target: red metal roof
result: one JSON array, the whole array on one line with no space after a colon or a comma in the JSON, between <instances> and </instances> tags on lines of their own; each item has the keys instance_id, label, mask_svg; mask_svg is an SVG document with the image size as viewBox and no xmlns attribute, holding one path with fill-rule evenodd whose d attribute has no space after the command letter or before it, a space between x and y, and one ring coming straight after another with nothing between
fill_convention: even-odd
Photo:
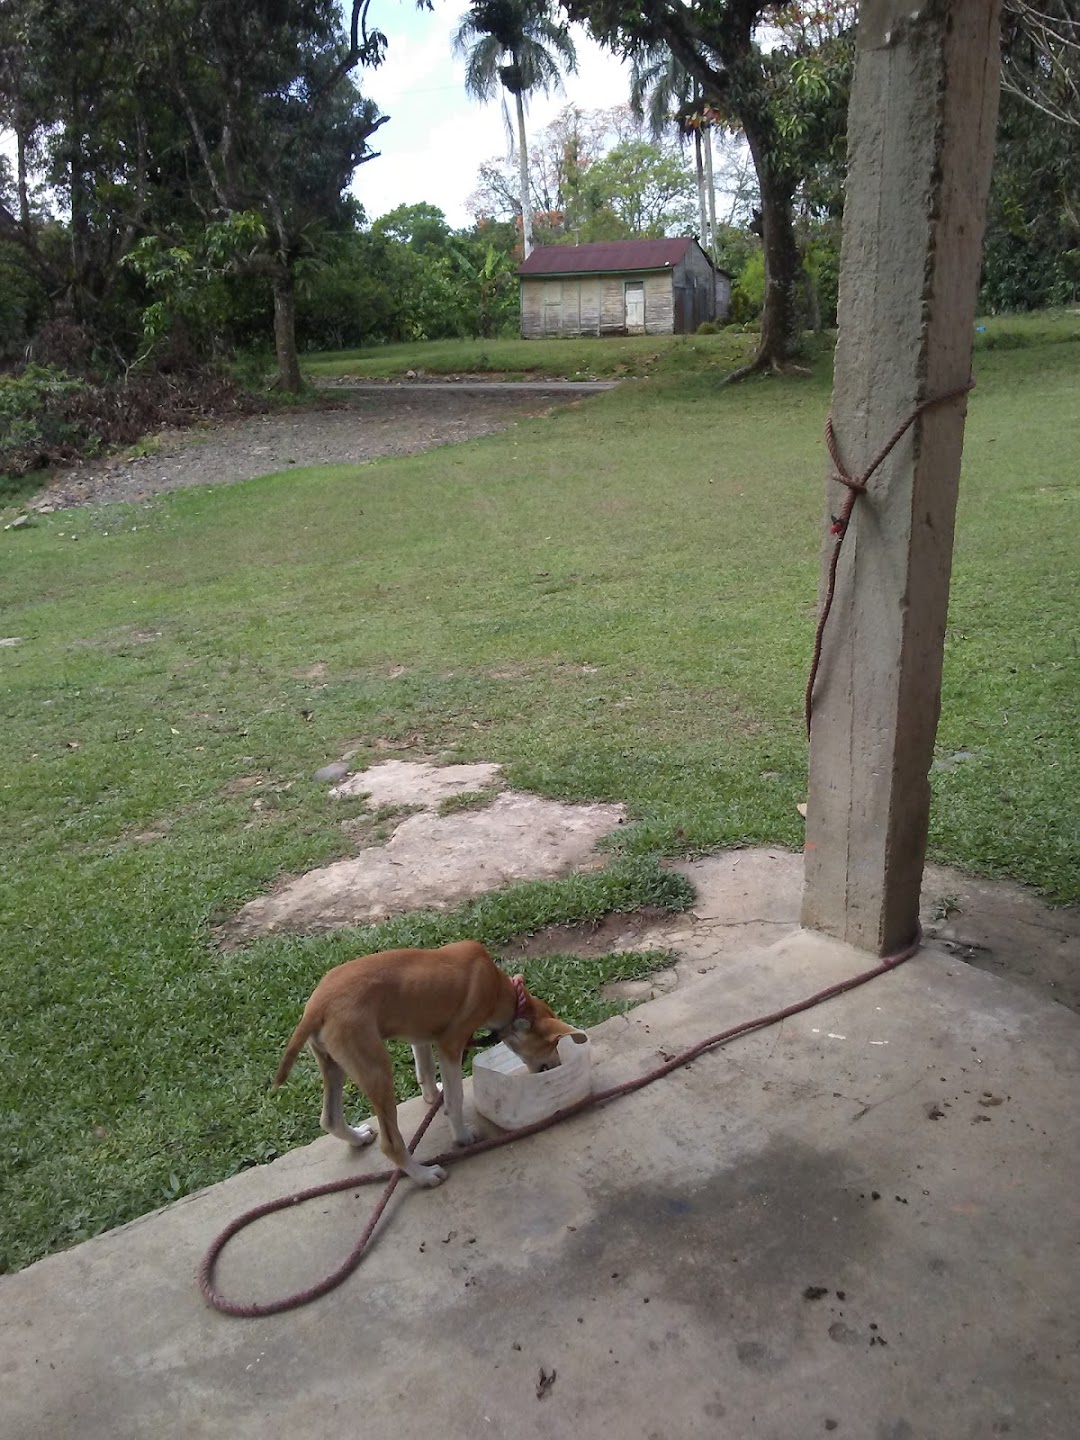
<instances>
[{"instance_id":1,"label":"red metal roof","mask_svg":"<svg viewBox=\"0 0 1080 1440\"><path fill-rule=\"evenodd\" d=\"M672 239L636 239L575 245L552 245L536 247L518 269L519 275L532 276L659 270L673 267L683 258L689 246L695 243L691 238L684 237Z\"/></svg>"}]
</instances>

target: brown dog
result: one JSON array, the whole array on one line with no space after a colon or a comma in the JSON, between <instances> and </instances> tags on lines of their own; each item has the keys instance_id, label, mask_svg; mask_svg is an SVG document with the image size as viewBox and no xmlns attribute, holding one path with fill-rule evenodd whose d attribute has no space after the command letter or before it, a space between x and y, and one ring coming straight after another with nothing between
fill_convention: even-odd
<instances>
[{"instance_id":1,"label":"brown dog","mask_svg":"<svg viewBox=\"0 0 1080 1440\"><path fill-rule=\"evenodd\" d=\"M557 1018L545 1003L527 992L522 976L507 977L477 941L462 941L434 949L405 949L383 952L355 959L329 971L316 987L289 1042L274 1081L274 1090L283 1083L305 1043L313 1050L323 1075L324 1095L321 1122L323 1129L357 1147L369 1145L376 1137L368 1124L354 1130L343 1119L342 1092L346 1074L367 1096L379 1124L380 1146L388 1158L421 1186L437 1186L447 1175L438 1165L421 1165L408 1153L398 1126L392 1066L383 1041L391 1037L410 1040L423 1097L430 1105L437 1099L433 1046L437 1048L447 1114L456 1144L467 1145L478 1137L463 1119L462 1055L475 1032L489 1028L534 1072L559 1066L558 1040L570 1034L581 1044L588 1037Z\"/></svg>"}]
</instances>

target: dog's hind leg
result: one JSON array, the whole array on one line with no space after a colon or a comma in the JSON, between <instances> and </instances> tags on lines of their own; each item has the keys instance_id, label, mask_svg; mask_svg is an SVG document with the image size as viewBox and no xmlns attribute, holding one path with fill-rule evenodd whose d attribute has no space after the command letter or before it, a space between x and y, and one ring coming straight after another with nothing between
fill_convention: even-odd
<instances>
[{"instance_id":1,"label":"dog's hind leg","mask_svg":"<svg viewBox=\"0 0 1080 1440\"><path fill-rule=\"evenodd\" d=\"M421 1186L430 1187L440 1184L446 1177L446 1171L437 1165L423 1165L408 1152L397 1122L397 1105L390 1056L381 1043L364 1050L347 1042L339 1048L340 1063L350 1077L367 1095L379 1125L380 1148L390 1161Z\"/></svg>"},{"instance_id":2,"label":"dog's hind leg","mask_svg":"<svg viewBox=\"0 0 1080 1440\"><path fill-rule=\"evenodd\" d=\"M429 1106L437 1102L439 1090L437 1085L433 1050L430 1043L413 1043L412 1048L417 1078L420 1085L423 1098Z\"/></svg>"},{"instance_id":3,"label":"dog's hind leg","mask_svg":"<svg viewBox=\"0 0 1080 1440\"><path fill-rule=\"evenodd\" d=\"M343 1109L343 1086L345 1071L317 1042L311 1041L310 1047L315 1055L322 1073L323 1085L323 1103L320 1124L326 1132L357 1148L365 1147L375 1140L375 1132L370 1125L365 1124L357 1128L350 1127L344 1120Z\"/></svg>"}]
</instances>

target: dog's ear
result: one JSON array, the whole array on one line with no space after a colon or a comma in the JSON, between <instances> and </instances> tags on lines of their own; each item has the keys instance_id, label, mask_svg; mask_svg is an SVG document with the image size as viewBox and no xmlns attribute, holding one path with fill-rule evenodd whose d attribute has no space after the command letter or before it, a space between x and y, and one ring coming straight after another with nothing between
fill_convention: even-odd
<instances>
[{"instance_id":1,"label":"dog's ear","mask_svg":"<svg viewBox=\"0 0 1080 1440\"><path fill-rule=\"evenodd\" d=\"M588 1044L589 1036L585 1032L572 1025L560 1020L555 1019L552 1027L559 1038L570 1037L576 1045Z\"/></svg>"}]
</instances>

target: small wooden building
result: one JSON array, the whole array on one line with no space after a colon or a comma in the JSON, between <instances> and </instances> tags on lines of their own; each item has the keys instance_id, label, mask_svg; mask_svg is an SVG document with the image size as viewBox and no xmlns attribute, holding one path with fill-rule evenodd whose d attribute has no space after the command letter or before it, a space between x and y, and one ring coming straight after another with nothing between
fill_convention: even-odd
<instances>
[{"instance_id":1,"label":"small wooden building","mask_svg":"<svg viewBox=\"0 0 1080 1440\"><path fill-rule=\"evenodd\" d=\"M693 237L546 246L537 247L519 268L522 338L606 335L692 333L704 321L727 319L730 300L730 276L717 269Z\"/></svg>"}]
</instances>

